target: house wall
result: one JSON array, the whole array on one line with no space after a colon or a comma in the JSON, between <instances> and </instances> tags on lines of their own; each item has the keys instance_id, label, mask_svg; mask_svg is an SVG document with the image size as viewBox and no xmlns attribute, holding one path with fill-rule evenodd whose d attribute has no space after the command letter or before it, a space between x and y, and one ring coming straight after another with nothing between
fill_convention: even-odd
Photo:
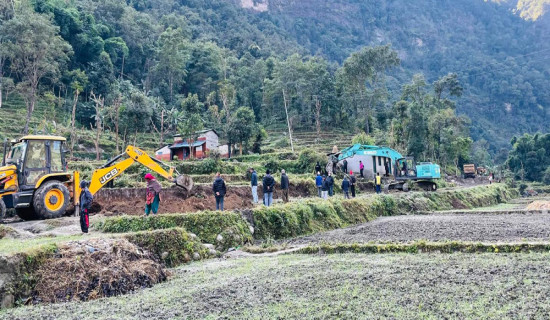
<instances>
[{"instance_id":1,"label":"house wall","mask_svg":"<svg viewBox=\"0 0 550 320\"><path fill-rule=\"evenodd\" d=\"M200 136L206 138L206 150L213 150L218 148L219 144L219 138L217 134L213 131L209 131L204 134Z\"/></svg>"},{"instance_id":2,"label":"house wall","mask_svg":"<svg viewBox=\"0 0 550 320\"><path fill-rule=\"evenodd\" d=\"M168 146L166 146L160 149L155 152L155 158L159 160L171 160L171 151Z\"/></svg>"}]
</instances>

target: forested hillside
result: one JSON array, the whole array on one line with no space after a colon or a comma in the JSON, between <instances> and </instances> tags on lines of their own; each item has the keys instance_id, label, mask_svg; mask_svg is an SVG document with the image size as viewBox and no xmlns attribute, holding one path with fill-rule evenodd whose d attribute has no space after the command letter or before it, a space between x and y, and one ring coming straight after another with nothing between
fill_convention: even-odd
<instances>
[{"instance_id":1,"label":"forested hillside","mask_svg":"<svg viewBox=\"0 0 550 320\"><path fill-rule=\"evenodd\" d=\"M455 166L468 158L485 163L491 162L487 150L497 156L502 148L508 149L512 135L526 132L545 131L550 120L550 40L550 28L542 9L514 11L518 6L506 1L490 2L479 0L412 1L400 0L366 1L353 0L257 1L225 0L7 0L0 2L0 92L4 110L12 110L23 103L26 107L26 124L16 125L10 130L2 129L2 134L13 137L26 130L65 134L74 149L82 140L75 129L89 128L121 145L141 135L150 136L160 147L171 134L180 133L191 138L194 131L207 127L217 129L225 140L241 146L244 150L257 151L266 135L264 129L315 131L365 132L374 143L390 145L405 153Z\"/></svg>"},{"instance_id":2,"label":"forested hillside","mask_svg":"<svg viewBox=\"0 0 550 320\"><path fill-rule=\"evenodd\" d=\"M422 72L432 81L449 72L456 72L465 88L464 94L458 105L458 111L468 115L473 121L472 134L475 140L486 139L493 148L507 146L512 134L547 130L547 124L550 120L550 95L548 89L550 82L550 26L541 15L546 1L519 1L516 8L514 1L501 1L494 3L476 0L440 1L413 1L399 0L377 1L342 0L328 1L309 0L303 1L269 0L269 11L262 14L288 32L312 53L318 53L332 60L341 61L351 52L364 45L376 45L390 43L399 53L402 68L392 73L398 86L414 73ZM526 21L519 16L541 19L537 22Z\"/></svg>"}]
</instances>

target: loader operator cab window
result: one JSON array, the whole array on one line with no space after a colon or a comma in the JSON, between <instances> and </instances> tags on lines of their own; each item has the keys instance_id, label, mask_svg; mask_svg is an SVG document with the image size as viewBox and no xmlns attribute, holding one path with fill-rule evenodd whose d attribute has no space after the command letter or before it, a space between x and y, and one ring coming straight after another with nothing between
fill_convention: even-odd
<instances>
[{"instance_id":1,"label":"loader operator cab window","mask_svg":"<svg viewBox=\"0 0 550 320\"><path fill-rule=\"evenodd\" d=\"M45 141L39 140L29 141L27 146L26 159L24 173L26 180L24 184L27 185L34 185L39 179L39 178L48 173L46 154L46 150Z\"/></svg>"},{"instance_id":2,"label":"loader operator cab window","mask_svg":"<svg viewBox=\"0 0 550 320\"><path fill-rule=\"evenodd\" d=\"M20 165L23 161L27 145L27 143L26 142L22 142L17 144L12 147L6 162L9 164L17 165L19 161Z\"/></svg>"},{"instance_id":3,"label":"loader operator cab window","mask_svg":"<svg viewBox=\"0 0 550 320\"><path fill-rule=\"evenodd\" d=\"M62 153L61 147L62 145L61 141L52 141L50 145L51 163L51 172L63 172Z\"/></svg>"}]
</instances>

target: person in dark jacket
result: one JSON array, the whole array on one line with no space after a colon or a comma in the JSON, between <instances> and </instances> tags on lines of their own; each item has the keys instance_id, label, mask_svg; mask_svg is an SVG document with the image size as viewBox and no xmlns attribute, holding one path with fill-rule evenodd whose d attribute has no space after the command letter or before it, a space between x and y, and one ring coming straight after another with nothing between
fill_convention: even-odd
<instances>
[{"instance_id":1,"label":"person in dark jacket","mask_svg":"<svg viewBox=\"0 0 550 320\"><path fill-rule=\"evenodd\" d=\"M282 199L284 203L287 203L289 200L289 179L284 169L281 172L281 182L280 182L282 194Z\"/></svg>"},{"instance_id":2,"label":"person in dark jacket","mask_svg":"<svg viewBox=\"0 0 550 320\"><path fill-rule=\"evenodd\" d=\"M272 204L273 200L273 193L275 182L274 178L270 175L270 170L267 170L265 175L263 179L263 185L264 201L264 205L269 206Z\"/></svg>"},{"instance_id":3,"label":"person in dark jacket","mask_svg":"<svg viewBox=\"0 0 550 320\"><path fill-rule=\"evenodd\" d=\"M80 199L80 221L81 229L83 233L88 233L89 223L89 211L91 207L93 201L93 197L91 193L88 188L88 185L86 181L81 181L80 185L81 191L79 201Z\"/></svg>"},{"instance_id":4,"label":"person in dark jacket","mask_svg":"<svg viewBox=\"0 0 550 320\"><path fill-rule=\"evenodd\" d=\"M343 179L341 187L344 194L345 199L350 199L349 192L350 183L348 179L347 174Z\"/></svg>"},{"instance_id":5,"label":"person in dark jacket","mask_svg":"<svg viewBox=\"0 0 550 320\"><path fill-rule=\"evenodd\" d=\"M252 168L250 168L251 176L251 186L253 199L253 203L256 204L258 203L258 195L257 191L258 185L258 179L257 172Z\"/></svg>"},{"instance_id":6,"label":"person in dark jacket","mask_svg":"<svg viewBox=\"0 0 550 320\"><path fill-rule=\"evenodd\" d=\"M322 181L322 185L321 190L322 198L326 200L327 198L328 200L328 194L329 184L328 184L326 176L323 176Z\"/></svg>"},{"instance_id":7,"label":"person in dark jacket","mask_svg":"<svg viewBox=\"0 0 550 320\"><path fill-rule=\"evenodd\" d=\"M144 177L147 183L146 192L146 198L145 215L148 216L152 210L153 215L156 215L158 211L161 198L160 197L160 193L162 188L161 186L152 174L148 173Z\"/></svg>"},{"instance_id":8,"label":"person in dark jacket","mask_svg":"<svg viewBox=\"0 0 550 320\"><path fill-rule=\"evenodd\" d=\"M346 159L343 160L343 165L342 169L345 175L346 173L347 175L348 170L347 172L348 163Z\"/></svg>"},{"instance_id":9,"label":"person in dark jacket","mask_svg":"<svg viewBox=\"0 0 550 320\"><path fill-rule=\"evenodd\" d=\"M328 194L331 198L334 194L333 192L334 188L334 179L332 175L333 174L329 172L328 175L328 177L326 178L328 186Z\"/></svg>"},{"instance_id":10,"label":"person in dark jacket","mask_svg":"<svg viewBox=\"0 0 550 320\"><path fill-rule=\"evenodd\" d=\"M355 186L357 181L355 175L354 177L353 171L350 171L350 187L351 195L354 199L356 195L355 192Z\"/></svg>"},{"instance_id":11,"label":"person in dark jacket","mask_svg":"<svg viewBox=\"0 0 550 320\"><path fill-rule=\"evenodd\" d=\"M213 191L215 196L216 202L216 210L224 211L224 197L226 193L226 185L219 172L216 172L216 177L213 183Z\"/></svg>"},{"instance_id":12,"label":"person in dark jacket","mask_svg":"<svg viewBox=\"0 0 550 320\"><path fill-rule=\"evenodd\" d=\"M321 190L323 181L323 177L321 175L320 171L317 172L316 181L316 185L318 192L318 196L321 197L322 197Z\"/></svg>"},{"instance_id":13,"label":"person in dark jacket","mask_svg":"<svg viewBox=\"0 0 550 320\"><path fill-rule=\"evenodd\" d=\"M322 169L320 164L319 161L318 161L315 167L315 172L319 173L319 171L320 173Z\"/></svg>"}]
</instances>

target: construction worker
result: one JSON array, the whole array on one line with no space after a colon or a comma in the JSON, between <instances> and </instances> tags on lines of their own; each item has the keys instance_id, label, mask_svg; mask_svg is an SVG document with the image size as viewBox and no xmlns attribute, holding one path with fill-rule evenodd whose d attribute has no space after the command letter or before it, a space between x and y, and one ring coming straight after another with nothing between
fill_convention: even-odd
<instances>
[{"instance_id":1,"label":"construction worker","mask_svg":"<svg viewBox=\"0 0 550 320\"><path fill-rule=\"evenodd\" d=\"M326 179L328 187L328 194L331 198L333 195L334 179L332 175L329 171L328 176Z\"/></svg>"},{"instance_id":2,"label":"construction worker","mask_svg":"<svg viewBox=\"0 0 550 320\"><path fill-rule=\"evenodd\" d=\"M364 178L364 163L363 165L362 161L359 161L360 174L361 178Z\"/></svg>"},{"instance_id":3,"label":"construction worker","mask_svg":"<svg viewBox=\"0 0 550 320\"><path fill-rule=\"evenodd\" d=\"M254 168L250 168L251 176L251 187L253 199L253 203L256 204L258 204L258 195L257 191L258 185L258 177L256 171L255 172Z\"/></svg>"},{"instance_id":4,"label":"construction worker","mask_svg":"<svg viewBox=\"0 0 550 320\"><path fill-rule=\"evenodd\" d=\"M316 181L316 185L318 192L318 197L322 197L321 191L322 188L323 178L320 171L317 172Z\"/></svg>"},{"instance_id":5,"label":"construction worker","mask_svg":"<svg viewBox=\"0 0 550 320\"><path fill-rule=\"evenodd\" d=\"M349 192L350 183L348 179L347 174L343 179L341 187L344 194L345 199L350 199Z\"/></svg>"},{"instance_id":6,"label":"construction worker","mask_svg":"<svg viewBox=\"0 0 550 320\"><path fill-rule=\"evenodd\" d=\"M287 175L286 176L286 171L283 169L281 172L281 182L280 182L282 194L282 199L284 203L287 203L289 200L289 179Z\"/></svg>"},{"instance_id":7,"label":"construction worker","mask_svg":"<svg viewBox=\"0 0 550 320\"><path fill-rule=\"evenodd\" d=\"M263 185L264 201L264 205L269 207L272 203L273 199L273 193L275 182L274 178L270 175L270 170L267 170L265 175L263 179Z\"/></svg>"},{"instance_id":8,"label":"construction worker","mask_svg":"<svg viewBox=\"0 0 550 320\"><path fill-rule=\"evenodd\" d=\"M224 181L219 172L216 172L216 177L213 183L213 191L215 196L216 202L216 210L224 211L224 199L226 192L226 185Z\"/></svg>"},{"instance_id":9,"label":"construction worker","mask_svg":"<svg viewBox=\"0 0 550 320\"><path fill-rule=\"evenodd\" d=\"M354 199L356 195L355 190L356 192L355 186L357 181L355 176L354 175L353 171L350 171L350 185L351 195Z\"/></svg>"},{"instance_id":10,"label":"construction worker","mask_svg":"<svg viewBox=\"0 0 550 320\"><path fill-rule=\"evenodd\" d=\"M81 181L80 186L81 190L80 199L80 221L81 229L83 233L88 233L89 223L89 211L91 207L93 201L93 197L91 193L88 188L88 183L85 181Z\"/></svg>"},{"instance_id":11,"label":"construction worker","mask_svg":"<svg viewBox=\"0 0 550 320\"><path fill-rule=\"evenodd\" d=\"M379 194L381 193L381 180L380 173L377 173L377 177L376 175L375 180L376 193Z\"/></svg>"},{"instance_id":12,"label":"construction worker","mask_svg":"<svg viewBox=\"0 0 550 320\"><path fill-rule=\"evenodd\" d=\"M345 175L347 172L348 163L346 159L344 159L343 162L343 168L342 168Z\"/></svg>"},{"instance_id":13,"label":"construction worker","mask_svg":"<svg viewBox=\"0 0 550 320\"><path fill-rule=\"evenodd\" d=\"M148 216L152 210L153 215L156 215L158 211L160 200L160 193L162 188L161 186L152 174L148 173L144 177L147 183L146 192L146 198L145 215Z\"/></svg>"}]
</instances>

